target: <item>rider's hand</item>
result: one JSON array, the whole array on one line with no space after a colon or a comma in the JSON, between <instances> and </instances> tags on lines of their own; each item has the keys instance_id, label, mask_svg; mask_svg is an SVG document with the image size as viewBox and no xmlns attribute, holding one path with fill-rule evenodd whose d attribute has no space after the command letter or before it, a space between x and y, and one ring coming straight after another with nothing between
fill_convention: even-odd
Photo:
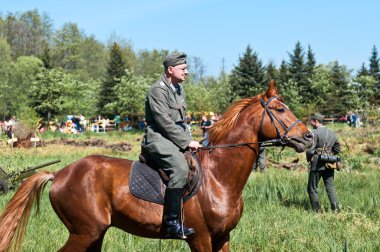
<instances>
[{"instance_id":1,"label":"rider's hand","mask_svg":"<svg viewBox=\"0 0 380 252\"><path fill-rule=\"evenodd\" d=\"M200 144L198 143L200 142L195 141L191 141L188 147L191 149L198 149Z\"/></svg>"}]
</instances>

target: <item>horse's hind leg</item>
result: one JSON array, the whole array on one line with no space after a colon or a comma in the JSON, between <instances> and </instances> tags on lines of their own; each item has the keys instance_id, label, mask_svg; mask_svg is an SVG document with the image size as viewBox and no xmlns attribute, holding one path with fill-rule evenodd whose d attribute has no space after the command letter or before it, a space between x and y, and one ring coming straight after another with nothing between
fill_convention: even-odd
<instances>
[{"instance_id":1,"label":"horse's hind leg","mask_svg":"<svg viewBox=\"0 0 380 252\"><path fill-rule=\"evenodd\" d=\"M93 233L79 234L75 234L71 233L68 239L65 244L59 251L62 252L73 252L71 251L80 252L96 252L100 252L102 247L102 244L106 230L105 231L99 234Z\"/></svg>"}]
</instances>

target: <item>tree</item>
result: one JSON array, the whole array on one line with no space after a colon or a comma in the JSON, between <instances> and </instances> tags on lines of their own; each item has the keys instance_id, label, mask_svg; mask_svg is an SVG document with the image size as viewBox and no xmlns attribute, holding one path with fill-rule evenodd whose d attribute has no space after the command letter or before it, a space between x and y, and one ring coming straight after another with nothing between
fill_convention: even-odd
<instances>
[{"instance_id":1,"label":"tree","mask_svg":"<svg viewBox=\"0 0 380 252\"><path fill-rule=\"evenodd\" d=\"M45 46L43 54L40 57L41 61L42 59L43 64L46 69L52 69L53 67L53 63L51 58L51 54L49 46L47 46L49 45Z\"/></svg>"},{"instance_id":2,"label":"tree","mask_svg":"<svg viewBox=\"0 0 380 252\"><path fill-rule=\"evenodd\" d=\"M11 50L9 45L5 40L0 38L0 112L2 115L4 121L10 112L10 108L13 95L12 88L10 84L10 80L12 71L12 67Z\"/></svg>"},{"instance_id":3,"label":"tree","mask_svg":"<svg viewBox=\"0 0 380 252\"><path fill-rule=\"evenodd\" d=\"M272 61L270 61L266 67L265 76L265 80L264 82L268 85L272 79L273 80L274 80L276 84L280 82L279 77L279 72L276 67Z\"/></svg>"},{"instance_id":4,"label":"tree","mask_svg":"<svg viewBox=\"0 0 380 252\"><path fill-rule=\"evenodd\" d=\"M368 76L369 76L369 72L364 63L362 63L362 64L359 70L358 69L357 77Z\"/></svg>"},{"instance_id":5,"label":"tree","mask_svg":"<svg viewBox=\"0 0 380 252\"><path fill-rule=\"evenodd\" d=\"M44 68L43 63L39 58L32 56L20 56L16 61L13 66L13 71L12 71L10 84L12 88L12 92L13 94L11 103L12 107L12 113L17 114L21 111L19 110L25 108L30 107L31 84L35 81L37 75L42 72Z\"/></svg>"},{"instance_id":6,"label":"tree","mask_svg":"<svg viewBox=\"0 0 380 252\"><path fill-rule=\"evenodd\" d=\"M16 14L8 13L0 28L0 36L3 36L8 42L12 49L12 53L13 59L17 59L20 56L39 56L43 54L44 47L49 43L52 32L52 22L50 17L46 14L40 14L36 9L34 10L28 11L21 14Z\"/></svg>"},{"instance_id":7,"label":"tree","mask_svg":"<svg viewBox=\"0 0 380 252\"><path fill-rule=\"evenodd\" d=\"M223 112L228 108L231 103L231 92L232 94L230 83L228 77L228 75L223 71L222 71L219 77L215 82L214 80L210 86L209 84L210 88L212 103L212 111L219 113Z\"/></svg>"},{"instance_id":8,"label":"tree","mask_svg":"<svg viewBox=\"0 0 380 252\"><path fill-rule=\"evenodd\" d=\"M156 78L162 74L164 70L163 69L163 65L162 63L165 57L169 54L169 50L160 50L154 49L153 51L143 50L138 53L138 63L136 73L138 75L149 76L155 78Z\"/></svg>"},{"instance_id":9,"label":"tree","mask_svg":"<svg viewBox=\"0 0 380 252\"><path fill-rule=\"evenodd\" d=\"M65 75L63 71L56 69L51 70L45 70L38 74L35 81L32 83L31 92L31 106L40 116L49 120L53 117L62 113L64 100L63 95L64 91L63 84L65 79Z\"/></svg>"},{"instance_id":10,"label":"tree","mask_svg":"<svg viewBox=\"0 0 380 252\"><path fill-rule=\"evenodd\" d=\"M125 75L121 79L120 83L115 86L115 91L117 98L114 102L107 105L107 106L111 107L110 110L115 110L118 114L144 115L145 104L145 100L146 94L149 88L154 81L153 77L145 76L136 76L132 71L126 70Z\"/></svg>"},{"instance_id":11,"label":"tree","mask_svg":"<svg viewBox=\"0 0 380 252\"><path fill-rule=\"evenodd\" d=\"M98 41L92 36L88 37L84 37L80 45L79 55L80 59L78 69L82 80L87 81L92 79L99 80L104 76L106 67L106 62L107 54L104 45Z\"/></svg>"},{"instance_id":12,"label":"tree","mask_svg":"<svg viewBox=\"0 0 380 252\"><path fill-rule=\"evenodd\" d=\"M316 61L315 56L310 46L309 44L307 54L307 59L305 67L305 71L308 78L311 78L314 72L315 67L316 65Z\"/></svg>"},{"instance_id":13,"label":"tree","mask_svg":"<svg viewBox=\"0 0 380 252\"><path fill-rule=\"evenodd\" d=\"M65 70L69 72L73 72L79 69L80 65L82 65L80 54L81 50L81 46L84 36L75 23L65 23L61 29L57 30L54 36L53 41L53 49L54 49L52 53L55 66L61 67Z\"/></svg>"},{"instance_id":14,"label":"tree","mask_svg":"<svg viewBox=\"0 0 380 252\"><path fill-rule=\"evenodd\" d=\"M184 84L184 88L186 92L186 96L187 110L188 111L192 113L196 113L200 114L208 111L212 111L212 97L211 93L204 83L202 82L201 82L197 84L192 83L188 83Z\"/></svg>"},{"instance_id":15,"label":"tree","mask_svg":"<svg viewBox=\"0 0 380 252\"><path fill-rule=\"evenodd\" d=\"M357 97L355 92L349 81L350 74L345 66L341 65L336 61L331 63L330 67L331 75L330 80L333 86L328 98L326 104L323 108L324 111L330 115L335 115L337 116L346 114L348 110L355 109L355 105L357 102Z\"/></svg>"},{"instance_id":16,"label":"tree","mask_svg":"<svg viewBox=\"0 0 380 252\"><path fill-rule=\"evenodd\" d=\"M289 80L289 73L287 64L283 59L282 61L279 70L279 79L277 83L276 83L280 94L281 93L284 91L282 90L286 90L286 87Z\"/></svg>"},{"instance_id":17,"label":"tree","mask_svg":"<svg viewBox=\"0 0 380 252\"><path fill-rule=\"evenodd\" d=\"M241 98L256 95L264 90L263 88L265 75L264 69L262 65L262 61L258 58L258 54L252 51L251 47L248 45L244 54L243 57L239 57L239 65L234 68L230 77L230 81L232 92L234 97Z\"/></svg>"},{"instance_id":18,"label":"tree","mask_svg":"<svg viewBox=\"0 0 380 252\"><path fill-rule=\"evenodd\" d=\"M372 105L376 104L376 88L375 90L376 81L374 77L372 76L364 75L360 75L362 76L357 76L353 81L355 90L358 96L358 102L356 105L357 108L361 108L365 110L366 110L372 107Z\"/></svg>"},{"instance_id":19,"label":"tree","mask_svg":"<svg viewBox=\"0 0 380 252\"><path fill-rule=\"evenodd\" d=\"M306 67L304 61L304 54L303 49L299 41L295 44L295 48L292 53L289 53L289 58L290 58L288 66L289 76L289 78L293 80L296 85L296 89L297 89L299 94L302 98L302 103L307 103L310 97L309 89L309 82L307 76Z\"/></svg>"},{"instance_id":20,"label":"tree","mask_svg":"<svg viewBox=\"0 0 380 252\"><path fill-rule=\"evenodd\" d=\"M69 73L65 73L62 69L55 69L49 70L45 69L37 74L37 78L32 82L31 89L32 90L31 94L30 105L39 115L41 117L47 120L63 114L89 114L93 115L96 111L96 102L97 104L96 94L100 84L96 81L82 82L78 76Z\"/></svg>"},{"instance_id":21,"label":"tree","mask_svg":"<svg viewBox=\"0 0 380 252\"><path fill-rule=\"evenodd\" d=\"M314 72L310 80L311 91L313 95L311 99L307 105L304 105L304 116L307 116L317 111L321 113L326 113L322 108L328 107L327 101L328 102L331 95L334 95L334 87L331 81L331 69L324 65L320 65L317 67L315 67Z\"/></svg>"},{"instance_id":22,"label":"tree","mask_svg":"<svg viewBox=\"0 0 380 252\"><path fill-rule=\"evenodd\" d=\"M205 71L205 67L201 58L197 57L190 57L188 61L189 69L191 70L189 70L192 80L196 83L200 82L204 75Z\"/></svg>"},{"instance_id":23,"label":"tree","mask_svg":"<svg viewBox=\"0 0 380 252\"><path fill-rule=\"evenodd\" d=\"M104 81L102 83L100 91L99 103L98 108L100 113L106 114L108 115L115 114L116 111L112 108L114 107L106 104L111 104L115 102L117 98L117 94L115 92L115 87L120 83L121 79L125 74L126 67L122 52L122 50L118 44L114 43L110 50L110 56L107 69L107 74Z\"/></svg>"},{"instance_id":24,"label":"tree","mask_svg":"<svg viewBox=\"0 0 380 252\"><path fill-rule=\"evenodd\" d=\"M40 15L37 9L31 11L27 11L21 15L19 19L21 28L21 33L18 34L19 47L22 51L16 56L38 56L43 54L44 49L48 43L52 34L52 22L50 17L46 14Z\"/></svg>"},{"instance_id":25,"label":"tree","mask_svg":"<svg viewBox=\"0 0 380 252\"><path fill-rule=\"evenodd\" d=\"M379 59L377 50L376 46L373 46L371 56L369 59L369 74L374 77L376 81L379 81L380 79L380 72Z\"/></svg>"},{"instance_id":26,"label":"tree","mask_svg":"<svg viewBox=\"0 0 380 252\"><path fill-rule=\"evenodd\" d=\"M369 75L373 77L376 81L375 88L376 86L376 96L377 104L380 104L379 99L380 101L380 72L379 59L377 50L376 46L373 46L371 56L369 60Z\"/></svg>"}]
</instances>

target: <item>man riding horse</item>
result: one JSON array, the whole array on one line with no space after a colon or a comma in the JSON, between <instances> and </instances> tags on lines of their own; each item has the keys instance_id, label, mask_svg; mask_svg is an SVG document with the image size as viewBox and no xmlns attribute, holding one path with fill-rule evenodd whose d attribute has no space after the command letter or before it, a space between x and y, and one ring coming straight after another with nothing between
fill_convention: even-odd
<instances>
[{"instance_id":1,"label":"man riding horse","mask_svg":"<svg viewBox=\"0 0 380 252\"><path fill-rule=\"evenodd\" d=\"M186 61L186 54L180 53L175 53L167 56L163 62L165 73L152 85L147 94L145 104L145 113L147 125L142 144L142 153L150 159L167 173L169 177L168 184L165 193L165 199L163 217L163 230L166 238L175 238L184 239L189 235L194 234L194 229L183 226L181 218L181 214L183 190L189 172L189 168L183 153L187 148L196 149L200 146L198 142L192 140L186 126L186 106L184 89L180 83L184 81L188 73Z\"/></svg>"}]
</instances>

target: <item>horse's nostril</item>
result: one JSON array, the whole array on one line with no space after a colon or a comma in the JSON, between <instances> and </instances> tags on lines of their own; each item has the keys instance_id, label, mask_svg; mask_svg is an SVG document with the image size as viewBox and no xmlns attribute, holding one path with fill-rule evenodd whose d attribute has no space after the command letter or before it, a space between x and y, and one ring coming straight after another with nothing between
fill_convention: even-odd
<instances>
[{"instance_id":1,"label":"horse's nostril","mask_svg":"<svg viewBox=\"0 0 380 252\"><path fill-rule=\"evenodd\" d=\"M313 133L309 132L304 135L304 139L309 140L311 140L313 137Z\"/></svg>"}]
</instances>

